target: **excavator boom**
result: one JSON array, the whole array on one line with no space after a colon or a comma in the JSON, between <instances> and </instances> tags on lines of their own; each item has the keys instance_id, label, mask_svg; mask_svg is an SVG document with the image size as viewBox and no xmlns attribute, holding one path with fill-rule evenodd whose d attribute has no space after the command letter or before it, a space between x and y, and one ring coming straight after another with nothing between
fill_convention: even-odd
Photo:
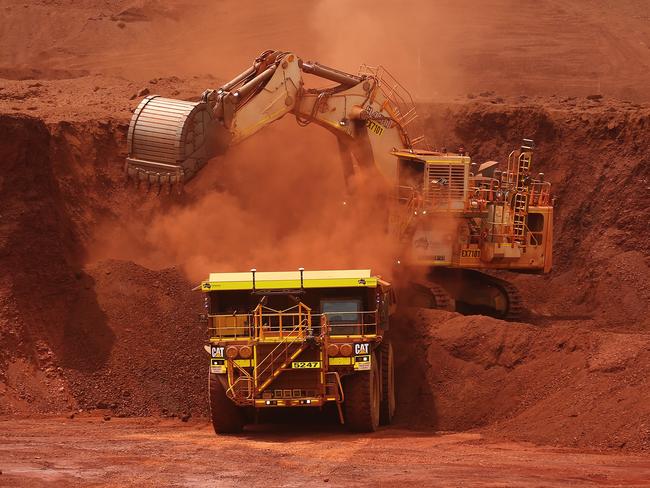
<instances>
[{"instance_id":1,"label":"excavator boom","mask_svg":"<svg viewBox=\"0 0 650 488\"><path fill-rule=\"evenodd\" d=\"M305 62L292 53L277 51L266 51L257 58L252 66L218 89L205 91L198 103L153 96L146 97L135 110L128 133L127 176L158 185L181 183L191 178L213 157L226 151L229 146L241 142L275 121L290 113L294 115L300 124L317 123L337 135L343 158L344 174L352 175L357 167L379 171L390 184L396 180L396 161L390 152L397 148L413 149L414 144L406 132L406 126L414 120L414 103L398 83L388 85L378 69L354 75L310 61ZM303 73L309 74L336 84L325 88L309 89L304 86Z\"/></svg>"}]
</instances>

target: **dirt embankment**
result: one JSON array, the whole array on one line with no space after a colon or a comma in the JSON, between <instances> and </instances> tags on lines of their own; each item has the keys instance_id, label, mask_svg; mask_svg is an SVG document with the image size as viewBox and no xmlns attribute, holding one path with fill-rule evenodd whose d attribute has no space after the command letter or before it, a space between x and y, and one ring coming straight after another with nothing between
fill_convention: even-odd
<instances>
[{"instance_id":1,"label":"dirt embankment","mask_svg":"<svg viewBox=\"0 0 650 488\"><path fill-rule=\"evenodd\" d=\"M195 292L179 270L172 268L154 272L130 262L107 261L87 268L87 272L92 278L98 304L103 313L99 323L89 323L67 341L88 352L74 358L64 371L65 380L77 406L84 409L107 408L117 415L167 415L174 416L195 415L203 416L207 415L206 394L206 356L203 350L204 331L197 318L202 306L202 296ZM112 336L105 338L95 336L96 327L108 327Z\"/></svg>"},{"instance_id":2,"label":"dirt embankment","mask_svg":"<svg viewBox=\"0 0 650 488\"><path fill-rule=\"evenodd\" d=\"M41 387L46 380L43 376L53 372L61 359L61 354L54 356L54 349L61 351L65 344L64 337L70 311L75 300L77 290L75 273L82 275L80 264L82 249L70 217L65 210L64 200L55 177L49 150L51 134L41 121L25 117L13 117L1 116L0 121L0 163L2 167L1 192L2 222L0 272L0 299L2 303L0 346L0 359L3 384L11 384L13 376L22 376L19 365L11 365L12 360L21 358L26 373L16 384L25 384L32 392L17 395L26 401L32 400L39 404L52 403L51 408L60 408L65 404L61 395L53 395L48 402L49 390ZM9 387L1 409L6 410L14 392Z\"/></svg>"},{"instance_id":3,"label":"dirt embankment","mask_svg":"<svg viewBox=\"0 0 650 488\"><path fill-rule=\"evenodd\" d=\"M442 429L481 428L498 436L555 444L633 449L648 449L647 375L648 371L648 245L641 232L647 227L648 145L644 138L649 118L646 107L583 100L550 100L545 103L489 100L429 107L425 114L432 141L451 148L461 141L478 161L501 158L524 136L537 139L536 166L556 185L556 268L550 276L515 276L527 297L534 325L510 324L490 319L430 312L409 323L398 322L400 403L399 420L402 425ZM0 313L1 413L59 412L82 408L108 408L116 414L204 414L202 331L195 318L201 303L175 262L162 263L163 271L153 271L127 261L86 262L88 246L99 223L120 225L136 212L148 217L193 202L193 196L163 199L124 187L121 170L126 122L116 121L45 124L34 118L3 116L0 145L2 218L0 238Z\"/></svg>"},{"instance_id":4,"label":"dirt embankment","mask_svg":"<svg viewBox=\"0 0 650 488\"><path fill-rule=\"evenodd\" d=\"M136 209L145 212L158 207L157 203L143 194L125 189L119 160L123 157L126 125L112 121L74 124L62 123L47 126L38 119L22 116L1 116L0 121L0 161L3 165L0 198L3 213L0 246L0 363L2 399L0 409L3 413L56 412L85 408L113 408L117 413L132 414L171 413L205 413L202 388L193 380L202 342L202 331L196 325L197 299L181 272L173 269L151 272L132 263L110 262L95 267L85 266L87 246L95 224L105 219L118 217Z\"/></svg>"},{"instance_id":5,"label":"dirt embankment","mask_svg":"<svg viewBox=\"0 0 650 488\"><path fill-rule=\"evenodd\" d=\"M604 448L650 450L650 400L648 378L650 371L650 334L591 331L587 324L539 326L517 323L508 323L482 316L465 317L449 312L422 310L410 317L400 320L392 334L397 349L400 405L397 422L412 427L457 431L479 428L497 438L504 437L544 444L600 449Z\"/></svg>"}]
</instances>

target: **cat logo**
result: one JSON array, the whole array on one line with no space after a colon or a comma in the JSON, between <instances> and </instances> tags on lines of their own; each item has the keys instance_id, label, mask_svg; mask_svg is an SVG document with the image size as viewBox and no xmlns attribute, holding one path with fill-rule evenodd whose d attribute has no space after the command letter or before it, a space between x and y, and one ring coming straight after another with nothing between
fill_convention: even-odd
<instances>
[{"instance_id":1,"label":"cat logo","mask_svg":"<svg viewBox=\"0 0 650 488\"><path fill-rule=\"evenodd\" d=\"M354 348L355 346L355 355L358 355L369 354L369 343L355 343Z\"/></svg>"},{"instance_id":2,"label":"cat logo","mask_svg":"<svg viewBox=\"0 0 650 488\"><path fill-rule=\"evenodd\" d=\"M216 358L223 358L224 356L224 347L222 346L212 346L211 351L211 357Z\"/></svg>"}]
</instances>

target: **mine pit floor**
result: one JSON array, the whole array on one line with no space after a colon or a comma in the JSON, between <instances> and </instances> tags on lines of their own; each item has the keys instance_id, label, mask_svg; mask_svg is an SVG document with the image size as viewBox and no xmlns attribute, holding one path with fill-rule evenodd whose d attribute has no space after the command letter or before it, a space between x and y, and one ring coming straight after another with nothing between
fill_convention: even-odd
<instances>
[{"instance_id":1,"label":"mine pit floor","mask_svg":"<svg viewBox=\"0 0 650 488\"><path fill-rule=\"evenodd\" d=\"M83 416L72 419L57 417L5 418L0 420L0 486L27 486L34 488L45 486L268 486L374 486L391 485L399 479L401 484L413 486L455 486L478 487L515 486L527 487L604 486L648 486L650 482L650 457L644 456L537 447L531 444L492 441L477 433L426 433L396 428L385 428L371 435L351 435L341 430L309 427L266 426L252 429L239 436L215 436L209 424L203 420L191 420L185 424L178 420L145 418L114 418L106 421L102 416Z\"/></svg>"}]
</instances>

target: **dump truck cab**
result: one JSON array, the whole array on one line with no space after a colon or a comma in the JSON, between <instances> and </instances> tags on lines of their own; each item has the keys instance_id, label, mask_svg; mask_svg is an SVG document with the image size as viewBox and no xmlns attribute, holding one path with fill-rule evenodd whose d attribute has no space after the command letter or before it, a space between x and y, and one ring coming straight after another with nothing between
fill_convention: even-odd
<instances>
[{"instance_id":1,"label":"dump truck cab","mask_svg":"<svg viewBox=\"0 0 650 488\"><path fill-rule=\"evenodd\" d=\"M206 348L210 355L209 385L211 416L216 433L239 432L257 409L278 408L319 408L330 402L336 404L341 422L356 431L374 431L380 422L389 423L395 410L392 349L385 339L391 314L395 305L394 293L389 283L367 270L341 270L311 271L300 269L296 271L275 272L213 273L199 287L205 295L205 312L203 316L208 332Z\"/></svg>"}]
</instances>

